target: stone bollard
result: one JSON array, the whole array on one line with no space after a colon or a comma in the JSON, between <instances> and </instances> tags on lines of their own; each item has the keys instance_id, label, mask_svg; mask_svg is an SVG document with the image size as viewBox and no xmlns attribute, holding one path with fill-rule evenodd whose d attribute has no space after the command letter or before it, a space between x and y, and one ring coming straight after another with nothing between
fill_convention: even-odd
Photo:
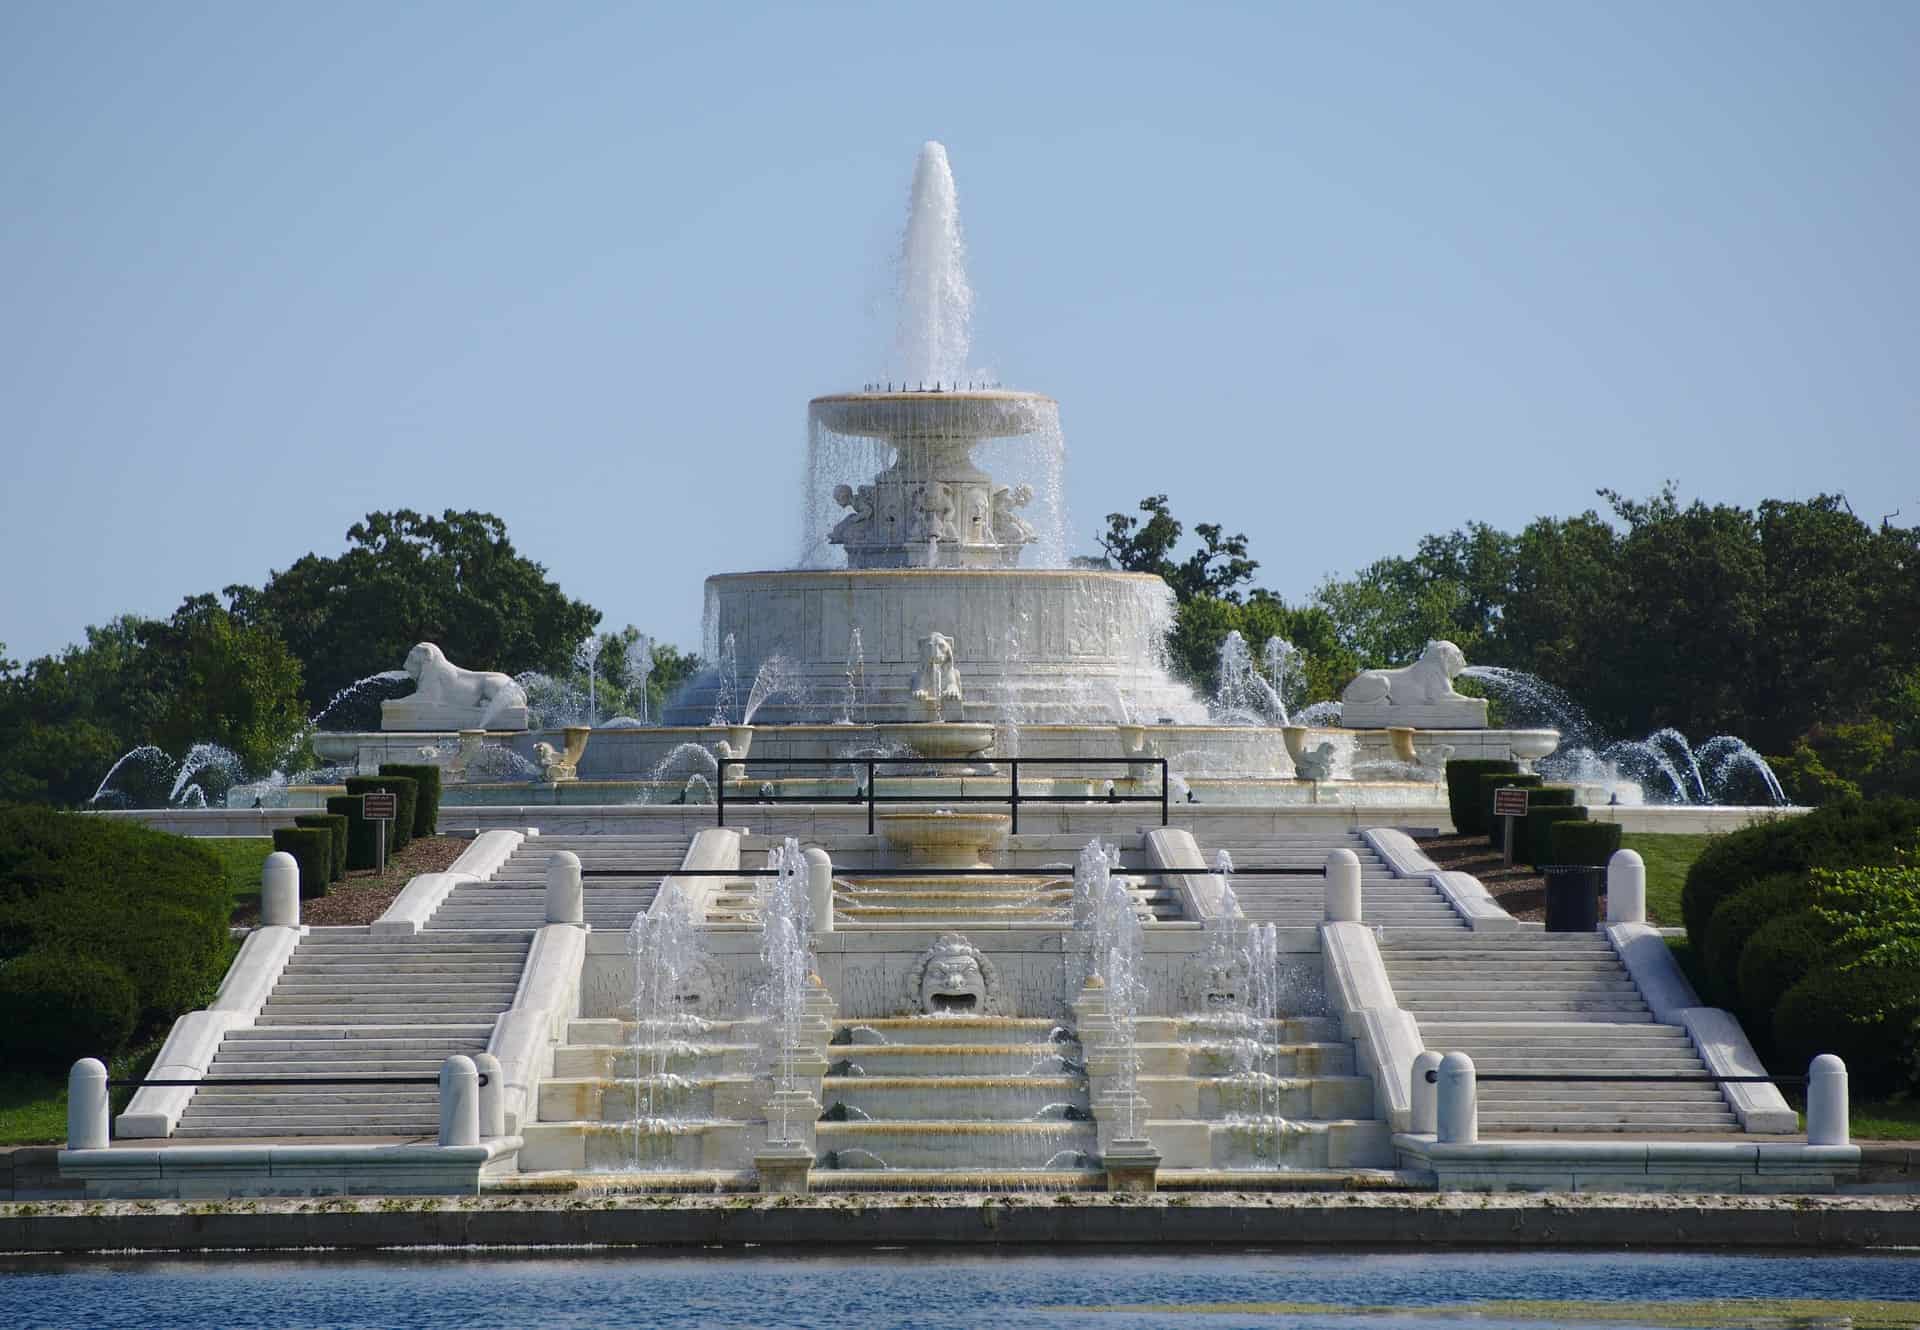
<instances>
[{"instance_id":1,"label":"stone bollard","mask_svg":"<svg viewBox=\"0 0 1920 1330\"><path fill-rule=\"evenodd\" d=\"M456 1053L444 1059L440 1073L438 1143L441 1147L478 1145L480 1141L480 1122L478 1072L474 1059Z\"/></svg>"},{"instance_id":2,"label":"stone bollard","mask_svg":"<svg viewBox=\"0 0 1920 1330\"><path fill-rule=\"evenodd\" d=\"M108 1076L106 1066L99 1059L83 1058L73 1064L68 1078L68 1150L106 1149L110 1146Z\"/></svg>"},{"instance_id":3,"label":"stone bollard","mask_svg":"<svg viewBox=\"0 0 1920 1330\"><path fill-rule=\"evenodd\" d=\"M1360 922L1362 913L1361 870L1357 855L1352 850L1336 849L1329 854L1324 868L1325 886L1325 922Z\"/></svg>"},{"instance_id":4,"label":"stone bollard","mask_svg":"<svg viewBox=\"0 0 1920 1330\"><path fill-rule=\"evenodd\" d=\"M1848 1074L1843 1060L1833 1054L1820 1054L1809 1065L1807 1089L1806 1128L1807 1144L1811 1146L1844 1146L1850 1143L1850 1115Z\"/></svg>"},{"instance_id":5,"label":"stone bollard","mask_svg":"<svg viewBox=\"0 0 1920 1330\"><path fill-rule=\"evenodd\" d=\"M298 927L300 919L299 871L297 862L290 853L276 851L268 855L262 868L261 891L261 926Z\"/></svg>"},{"instance_id":6,"label":"stone bollard","mask_svg":"<svg viewBox=\"0 0 1920 1330\"><path fill-rule=\"evenodd\" d=\"M1645 923L1645 866L1642 857L1635 851L1623 849L1612 854L1607 866L1607 920L1608 924Z\"/></svg>"},{"instance_id":7,"label":"stone bollard","mask_svg":"<svg viewBox=\"0 0 1920 1330\"><path fill-rule=\"evenodd\" d=\"M1409 1131L1414 1134L1437 1135L1437 1104L1438 1094L1437 1073L1442 1061L1441 1054L1428 1050L1417 1054L1411 1064L1410 1108Z\"/></svg>"},{"instance_id":8,"label":"stone bollard","mask_svg":"<svg viewBox=\"0 0 1920 1330\"><path fill-rule=\"evenodd\" d=\"M581 925L584 921L584 906L581 863L577 855L568 851L556 851L548 857L546 869L546 923Z\"/></svg>"},{"instance_id":9,"label":"stone bollard","mask_svg":"<svg viewBox=\"0 0 1920 1330\"><path fill-rule=\"evenodd\" d=\"M499 1057L489 1052L481 1052L472 1058L477 1072L485 1081L478 1086L478 1105L479 1131L482 1139L492 1139L506 1135L503 1074Z\"/></svg>"},{"instance_id":10,"label":"stone bollard","mask_svg":"<svg viewBox=\"0 0 1920 1330\"><path fill-rule=\"evenodd\" d=\"M1436 1115L1436 1134L1438 1142L1452 1144L1474 1144L1477 1140L1477 1091L1475 1066L1470 1057L1463 1052L1451 1052L1440 1060Z\"/></svg>"},{"instance_id":11,"label":"stone bollard","mask_svg":"<svg viewBox=\"0 0 1920 1330\"><path fill-rule=\"evenodd\" d=\"M812 928L815 934L833 933L834 929L834 909L831 859L826 850L816 847L810 847L802 851L807 867L807 886L812 918Z\"/></svg>"}]
</instances>

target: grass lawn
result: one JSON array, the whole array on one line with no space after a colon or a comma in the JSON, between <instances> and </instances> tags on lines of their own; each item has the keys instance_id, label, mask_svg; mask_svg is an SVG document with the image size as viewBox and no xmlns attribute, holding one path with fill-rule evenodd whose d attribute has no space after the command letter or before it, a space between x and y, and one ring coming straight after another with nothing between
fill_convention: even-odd
<instances>
[{"instance_id":1,"label":"grass lawn","mask_svg":"<svg viewBox=\"0 0 1920 1330\"><path fill-rule=\"evenodd\" d=\"M264 862L273 849L271 837L195 837L195 843L216 855L221 861L235 909L250 905L257 907Z\"/></svg>"},{"instance_id":2,"label":"grass lawn","mask_svg":"<svg viewBox=\"0 0 1920 1330\"><path fill-rule=\"evenodd\" d=\"M1646 902L1649 922L1660 926L1677 927L1682 925L1680 895L1687 870L1714 837L1707 834L1671 834L1633 833L1622 836L1622 848L1631 849L1640 854L1646 865Z\"/></svg>"},{"instance_id":3,"label":"grass lawn","mask_svg":"<svg viewBox=\"0 0 1920 1330\"><path fill-rule=\"evenodd\" d=\"M66 1138L67 1069L8 1067L0 1070L0 1147L63 1143ZM136 1078L146 1073L164 1041L155 1039L114 1059L108 1071L111 1078ZM111 1111L117 1115L132 1097L132 1090L115 1090L111 1096Z\"/></svg>"}]
</instances>

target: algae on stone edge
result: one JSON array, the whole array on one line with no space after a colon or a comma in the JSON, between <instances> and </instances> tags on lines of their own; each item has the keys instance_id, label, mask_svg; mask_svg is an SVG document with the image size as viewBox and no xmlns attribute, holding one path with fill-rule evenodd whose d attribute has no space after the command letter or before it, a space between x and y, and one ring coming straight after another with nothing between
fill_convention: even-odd
<instances>
[{"instance_id":1,"label":"algae on stone edge","mask_svg":"<svg viewBox=\"0 0 1920 1330\"><path fill-rule=\"evenodd\" d=\"M1413 1316L1534 1321L1544 1324L1629 1324L1675 1330L1773 1330L1777 1327L1844 1325L1850 1330L1915 1330L1920 1327L1920 1301L1755 1298L1694 1301L1598 1302L1592 1301L1504 1300L1425 1306L1373 1306L1296 1302L1137 1304L1057 1308L1061 1310L1164 1315L1302 1315L1403 1318Z\"/></svg>"}]
</instances>

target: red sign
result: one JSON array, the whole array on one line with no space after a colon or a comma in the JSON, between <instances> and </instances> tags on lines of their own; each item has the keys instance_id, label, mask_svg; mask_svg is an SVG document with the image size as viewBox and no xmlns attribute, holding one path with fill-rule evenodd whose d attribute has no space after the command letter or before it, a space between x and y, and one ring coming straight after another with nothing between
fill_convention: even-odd
<instances>
[{"instance_id":1,"label":"red sign","mask_svg":"<svg viewBox=\"0 0 1920 1330\"><path fill-rule=\"evenodd\" d=\"M384 793L369 793L362 796L363 802L362 817L368 820L394 820L397 815L397 795L390 792Z\"/></svg>"},{"instance_id":2,"label":"red sign","mask_svg":"<svg viewBox=\"0 0 1920 1330\"><path fill-rule=\"evenodd\" d=\"M1494 791L1494 816L1504 816L1523 817L1528 815L1528 790L1524 787L1504 787Z\"/></svg>"}]
</instances>

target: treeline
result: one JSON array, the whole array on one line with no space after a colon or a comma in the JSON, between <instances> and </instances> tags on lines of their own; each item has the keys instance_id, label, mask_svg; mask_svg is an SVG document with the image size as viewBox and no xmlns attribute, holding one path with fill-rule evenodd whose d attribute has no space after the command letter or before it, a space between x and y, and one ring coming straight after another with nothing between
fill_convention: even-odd
<instances>
[{"instance_id":1,"label":"treeline","mask_svg":"<svg viewBox=\"0 0 1920 1330\"><path fill-rule=\"evenodd\" d=\"M364 689L334 705L342 692L370 673L398 667L416 641L437 641L454 662L509 672L572 673L576 650L600 624L600 611L566 596L539 564L517 553L500 518L487 513L447 511L439 519L404 510L370 515L347 532L347 550L337 555L308 554L258 587L238 585L188 599L165 621L126 614L86 632L85 642L23 664L0 657L0 800L77 806L89 799L116 757L141 744L155 744L176 758L197 741L230 749L252 775L303 763L302 738L329 705L328 728L377 728L379 698L411 690L410 682ZM596 671L602 715L614 714L638 680L637 629L600 634ZM693 669L693 658L663 646L655 649L649 692L656 699Z\"/></svg>"},{"instance_id":2,"label":"treeline","mask_svg":"<svg viewBox=\"0 0 1920 1330\"><path fill-rule=\"evenodd\" d=\"M1579 701L1603 734L1636 738L1670 725L1696 740L1722 733L1738 735L1771 757L1791 796L1814 803L1851 791L1920 793L1920 528L1861 521L1840 496L1765 501L1754 509L1696 501L1683 507L1671 486L1643 501L1602 490L1608 512L1536 520L1515 534L1478 524L1421 538L1411 556L1380 559L1350 578L1326 580L1305 605L1291 605L1254 582L1258 569L1245 537L1196 523L1197 546L1179 553L1183 529L1160 494L1141 501L1138 515L1111 513L1102 543L1109 565L1163 575L1181 603L1171 645L1176 664L1202 689L1213 690L1219 644L1235 628L1255 647L1271 634L1286 637L1308 655L1308 701L1334 697L1359 668L1409 662L1432 637L1454 640L1471 662L1537 673Z\"/></svg>"}]
</instances>

